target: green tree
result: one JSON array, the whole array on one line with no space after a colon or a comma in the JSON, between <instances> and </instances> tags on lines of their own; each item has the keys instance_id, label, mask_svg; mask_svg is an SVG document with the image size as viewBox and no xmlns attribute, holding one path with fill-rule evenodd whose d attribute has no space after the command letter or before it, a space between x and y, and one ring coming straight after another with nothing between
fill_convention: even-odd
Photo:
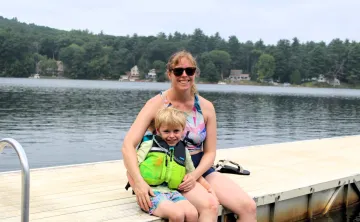
<instances>
[{"instance_id":1,"label":"green tree","mask_svg":"<svg viewBox=\"0 0 360 222\"><path fill-rule=\"evenodd\" d=\"M224 41L221 37L219 33L220 32L216 32L216 33L208 38L207 45L207 50L205 51L220 50L222 49L224 44ZM204 51L203 51L201 52L206 52Z\"/></svg>"},{"instance_id":2,"label":"green tree","mask_svg":"<svg viewBox=\"0 0 360 222\"><path fill-rule=\"evenodd\" d=\"M231 62L231 58L228 52L220 50L214 50L208 53L211 60L214 64L215 65L217 70L220 74L221 75L221 79L225 79L223 78L228 76L229 75L225 75L229 67Z\"/></svg>"},{"instance_id":3,"label":"green tree","mask_svg":"<svg viewBox=\"0 0 360 222\"><path fill-rule=\"evenodd\" d=\"M355 43L351 44L353 45L348 57L348 63L346 64L347 68L347 77L346 77L348 82L356 84L360 83L360 43Z\"/></svg>"},{"instance_id":4,"label":"green tree","mask_svg":"<svg viewBox=\"0 0 360 222\"><path fill-rule=\"evenodd\" d=\"M275 59L276 63L276 67L274 77L276 79L280 79L281 82L289 82L290 73L291 73L289 66L289 59L291 56L291 49L290 42L291 41L282 39L283 40L279 40L277 44L276 49L273 55Z\"/></svg>"},{"instance_id":5,"label":"green tree","mask_svg":"<svg viewBox=\"0 0 360 222\"><path fill-rule=\"evenodd\" d=\"M241 67L241 59L240 44L236 36L231 36L230 35L228 44L229 48L229 52L231 59L231 68L234 69L240 69Z\"/></svg>"},{"instance_id":6,"label":"green tree","mask_svg":"<svg viewBox=\"0 0 360 222\"><path fill-rule=\"evenodd\" d=\"M326 50L326 46L321 44L320 44L316 46L315 47L315 48L309 52L310 62L310 74L309 76L310 78L315 77L317 78L320 74L325 74L327 71L327 65Z\"/></svg>"},{"instance_id":7,"label":"green tree","mask_svg":"<svg viewBox=\"0 0 360 222\"><path fill-rule=\"evenodd\" d=\"M145 76L147 73L151 68L149 64L147 58L146 60L146 56L143 55L139 60L137 65L139 69L140 73L140 77L141 79L145 79Z\"/></svg>"},{"instance_id":8,"label":"green tree","mask_svg":"<svg viewBox=\"0 0 360 222\"><path fill-rule=\"evenodd\" d=\"M221 78L227 78L230 69L242 69L245 73L249 73L253 76L257 74L257 66L260 56L264 53L274 56L276 65L273 78L283 82L294 81L294 75L300 73L300 77L307 79L323 74L329 79L336 78L351 84L359 83L358 72L359 55L358 48L358 42L351 42L347 40L333 39L328 45L323 42L311 42L301 43L297 37L290 40L280 39L276 45L266 45L261 39L255 42L249 41L242 43L233 35L227 40L223 39L218 31L213 35L208 36L200 29L195 29L191 35L178 32L168 34L160 33L154 36L140 36L136 34L124 36L113 36L103 33L95 34L87 30L78 30L64 31L38 25L22 23L15 19L7 19L0 16L0 75L11 77L27 77L35 72L36 64L45 58L62 61L65 68L65 76L70 78L87 79L108 78L117 79L137 64L142 76L151 69L155 61L166 61L174 52L184 49L191 51L196 58L203 79L212 78L204 71L209 62L214 64L218 73Z\"/></svg>"},{"instance_id":9,"label":"green tree","mask_svg":"<svg viewBox=\"0 0 360 222\"><path fill-rule=\"evenodd\" d=\"M131 67L132 62L132 58L131 54L128 49L124 48L120 48L113 51L110 62L110 64L112 68L112 76L115 78L119 78L119 75L123 75L126 72L130 70L132 66Z\"/></svg>"},{"instance_id":10,"label":"green tree","mask_svg":"<svg viewBox=\"0 0 360 222\"><path fill-rule=\"evenodd\" d=\"M189 41L188 45L189 51L193 53L195 57L196 56L199 55L203 52L207 50L207 39L205 35L201 29L195 29L195 30Z\"/></svg>"},{"instance_id":11,"label":"green tree","mask_svg":"<svg viewBox=\"0 0 360 222\"><path fill-rule=\"evenodd\" d=\"M157 60L153 62L153 68L155 69L156 75L156 81L160 82L164 82L166 79L166 63L162 61L158 60Z\"/></svg>"},{"instance_id":12,"label":"green tree","mask_svg":"<svg viewBox=\"0 0 360 222\"><path fill-rule=\"evenodd\" d=\"M216 83L220 80L220 76L218 71L217 71L216 67L213 62L208 62L205 66L205 67L202 73L206 73L207 79L208 81L212 83Z\"/></svg>"},{"instance_id":13,"label":"green tree","mask_svg":"<svg viewBox=\"0 0 360 222\"><path fill-rule=\"evenodd\" d=\"M82 47L75 44L73 44L61 50L59 55L61 60L66 64L65 67L65 71L64 75L70 78L78 79L82 79L86 78L85 73L86 73L85 68L86 68L85 55L85 51Z\"/></svg>"},{"instance_id":14,"label":"green tree","mask_svg":"<svg viewBox=\"0 0 360 222\"><path fill-rule=\"evenodd\" d=\"M151 42L151 43L148 44L146 52L147 57L150 63L152 63L157 60L166 61L176 50L177 52L177 45L170 42L166 39L162 38Z\"/></svg>"},{"instance_id":15,"label":"green tree","mask_svg":"<svg viewBox=\"0 0 360 222\"><path fill-rule=\"evenodd\" d=\"M291 51L289 61L289 71L292 73L296 71L297 70L300 74L300 76L303 72L305 77L305 75L306 70L303 69L303 63L305 64L304 58L303 55L303 51L299 41L296 37L292 39L294 40L293 41L291 45ZM290 78L291 80L291 77Z\"/></svg>"},{"instance_id":16,"label":"green tree","mask_svg":"<svg viewBox=\"0 0 360 222\"><path fill-rule=\"evenodd\" d=\"M50 75L55 75L57 72L57 64L56 60L52 59L43 58L38 62L39 74L43 75L52 76Z\"/></svg>"},{"instance_id":17,"label":"green tree","mask_svg":"<svg viewBox=\"0 0 360 222\"><path fill-rule=\"evenodd\" d=\"M57 59L58 57L57 53L58 53L56 44L55 39L54 37L50 37L46 36L45 38L41 39L40 44L40 54L46 55L49 58Z\"/></svg>"},{"instance_id":18,"label":"green tree","mask_svg":"<svg viewBox=\"0 0 360 222\"><path fill-rule=\"evenodd\" d=\"M268 54L262 54L256 64L255 68L257 71L258 77L257 81L262 81L267 78L271 78L273 76L275 69L275 60L273 56Z\"/></svg>"},{"instance_id":19,"label":"green tree","mask_svg":"<svg viewBox=\"0 0 360 222\"><path fill-rule=\"evenodd\" d=\"M340 79L344 79L346 70L345 69L345 64L347 60L348 50L348 49L342 40L338 39L333 39L329 44L327 48L327 55L328 61L327 66L328 71L325 73L325 77L329 79L333 79L335 78Z\"/></svg>"},{"instance_id":20,"label":"green tree","mask_svg":"<svg viewBox=\"0 0 360 222\"><path fill-rule=\"evenodd\" d=\"M241 56L240 59L241 63L241 67L246 73L250 73L252 70L252 64L251 57L252 52L255 48L254 49L254 45L252 41L246 41L243 45L242 43L240 48L241 52Z\"/></svg>"},{"instance_id":21,"label":"green tree","mask_svg":"<svg viewBox=\"0 0 360 222\"><path fill-rule=\"evenodd\" d=\"M258 61L260 57L263 53L263 52L257 49L253 49L251 52L250 56L249 61L250 74L252 74L256 73L256 64Z\"/></svg>"},{"instance_id":22,"label":"green tree","mask_svg":"<svg viewBox=\"0 0 360 222\"><path fill-rule=\"evenodd\" d=\"M200 70L204 70L206 65L207 64L211 62L212 64L212 60L208 52L204 52L206 53L203 53L198 57L197 62L200 69ZM207 73L205 72L201 72L200 76L202 79L206 79L207 81Z\"/></svg>"},{"instance_id":23,"label":"green tree","mask_svg":"<svg viewBox=\"0 0 360 222\"><path fill-rule=\"evenodd\" d=\"M301 84L301 75L299 71L297 70L296 70L293 72L292 73L290 77L290 80L291 84L297 84L297 85Z\"/></svg>"}]
</instances>

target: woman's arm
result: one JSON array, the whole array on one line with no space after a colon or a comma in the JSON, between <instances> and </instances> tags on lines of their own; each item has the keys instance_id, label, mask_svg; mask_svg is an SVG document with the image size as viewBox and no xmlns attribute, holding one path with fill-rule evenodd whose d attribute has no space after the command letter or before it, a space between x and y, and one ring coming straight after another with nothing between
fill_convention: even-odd
<instances>
[{"instance_id":1,"label":"woman's arm","mask_svg":"<svg viewBox=\"0 0 360 222\"><path fill-rule=\"evenodd\" d=\"M211 167L214 163L216 154L217 134L217 123L215 110L213 104L209 101L201 97L200 98L200 104L202 104L202 108L205 121L207 134L203 146L203 150L204 154L198 166L193 173L196 179L197 179Z\"/></svg>"},{"instance_id":2,"label":"woman's arm","mask_svg":"<svg viewBox=\"0 0 360 222\"><path fill-rule=\"evenodd\" d=\"M199 182L206 190L211 191L211 186L202 176L196 181Z\"/></svg>"},{"instance_id":3,"label":"woman's arm","mask_svg":"<svg viewBox=\"0 0 360 222\"><path fill-rule=\"evenodd\" d=\"M159 103L161 106L161 99L159 96L155 96L146 103L139 113L124 139L122 148L122 152L125 166L129 174L132 179L134 184L132 187L136 195L139 206L143 209L148 211L151 204L150 200L149 193L153 195L152 191L150 187L143 179L141 175L139 170L136 151L136 147L140 142L151 122L154 118L156 113L159 108Z\"/></svg>"},{"instance_id":4,"label":"woman's arm","mask_svg":"<svg viewBox=\"0 0 360 222\"><path fill-rule=\"evenodd\" d=\"M210 184L204 179L205 178L201 176L197 181L198 182L210 193L214 196L217 201L218 199L215 192L212 188Z\"/></svg>"}]
</instances>

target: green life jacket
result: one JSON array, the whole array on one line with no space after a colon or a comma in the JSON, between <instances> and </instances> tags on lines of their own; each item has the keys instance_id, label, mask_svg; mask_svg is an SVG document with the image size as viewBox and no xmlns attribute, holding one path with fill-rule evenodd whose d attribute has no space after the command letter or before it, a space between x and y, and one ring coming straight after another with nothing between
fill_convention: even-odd
<instances>
[{"instance_id":1,"label":"green life jacket","mask_svg":"<svg viewBox=\"0 0 360 222\"><path fill-rule=\"evenodd\" d=\"M184 177L186 173L185 163L186 157L186 152L185 145L183 141L181 141L174 147L169 146L161 137L156 135L154 136L150 135L141 143L148 143L140 145L147 145L151 146L151 147L145 159L139 166L141 175L148 184L152 186L162 185L165 181L170 189L177 189Z\"/></svg>"}]
</instances>

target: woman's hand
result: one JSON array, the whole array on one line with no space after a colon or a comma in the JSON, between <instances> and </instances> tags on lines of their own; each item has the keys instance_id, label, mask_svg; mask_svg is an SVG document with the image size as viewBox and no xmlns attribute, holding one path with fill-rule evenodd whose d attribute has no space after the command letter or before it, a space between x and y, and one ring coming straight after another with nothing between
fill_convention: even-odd
<instances>
[{"instance_id":1,"label":"woman's hand","mask_svg":"<svg viewBox=\"0 0 360 222\"><path fill-rule=\"evenodd\" d=\"M152 208L152 204L150 200L150 195L153 196L155 196L150 186L143 180L141 180L134 184L133 189L134 193L135 192L138 205L144 210L148 212L150 208L151 206Z\"/></svg>"},{"instance_id":2,"label":"woman's hand","mask_svg":"<svg viewBox=\"0 0 360 222\"><path fill-rule=\"evenodd\" d=\"M196 183L196 179L194 177L191 173L187 174L186 174L183 180L183 182L179 185L178 189L184 192L188 192L189 191L193 188L194 188Z\"/></svg>"}]
</instances>

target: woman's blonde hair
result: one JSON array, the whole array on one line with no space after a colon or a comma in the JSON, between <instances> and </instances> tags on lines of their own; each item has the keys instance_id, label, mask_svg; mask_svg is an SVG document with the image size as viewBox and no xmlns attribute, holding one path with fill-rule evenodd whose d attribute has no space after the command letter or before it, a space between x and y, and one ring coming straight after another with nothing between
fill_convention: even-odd
<instances>
[{"instance_id":1,"label":"woman's blonde hair","mask_svg":"<svg viewBox=\"0 0 360 222\"><path fill-rule=\"evenodd\" d=\"M171 107L165 107L167 108L163 108L158 111L155 118L155 129L159 129L163 124L172 127L177 127L181 126L183 130L184 128L185 130L186 122L186 117L184 113L184 112L181 111Z\"/></svg>"},{"instance_id":2,"label":"woman's blonde hair","mask_svg":"<svg viewBox=\"0 0 360 222\"><path fill-rule=\"evenodd\" d=\"M170 57L166 67L167 69L168 75L170 72L170 70L179 64L182 58L186 58L193 66L197 68L196 74L197 72L198 74L198 69L196 60L195 59L190 52L186 51L187 50L183 50L175 53ZM191 89L191 93L194 94L198 94L198 92L195 83L193 82Z\"/></svg>"}]
</instances>

